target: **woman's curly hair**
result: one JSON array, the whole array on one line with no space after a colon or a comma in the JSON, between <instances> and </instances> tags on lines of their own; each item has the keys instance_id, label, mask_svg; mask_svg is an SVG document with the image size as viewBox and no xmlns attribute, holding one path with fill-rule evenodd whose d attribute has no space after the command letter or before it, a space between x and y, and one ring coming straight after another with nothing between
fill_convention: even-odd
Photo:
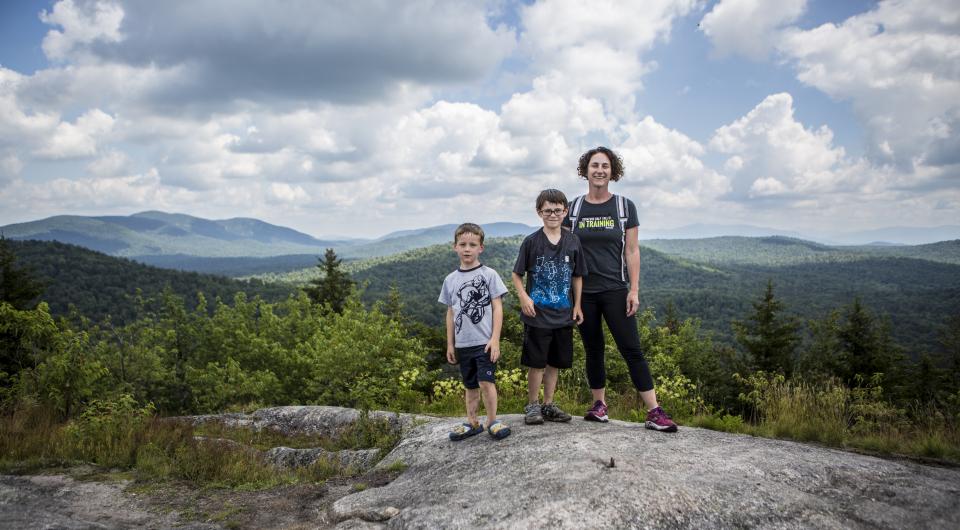
<instances>
[{"instance_id":1,"label":"woman's curly hair","mask_svg":"<svg viewBox=\"0 0 960 530\"><path fill-rule=\"evenodd\" d=\"M588 179L588 166L591 158L598 153L602 153L606 155L610 161L611 167L611 181L618 182L623 175L623 163L621 158L613 151L606 147L600 146L586 152L580 157L578 165L578 175L584 179Z\"/></svg>"}]
</instances>

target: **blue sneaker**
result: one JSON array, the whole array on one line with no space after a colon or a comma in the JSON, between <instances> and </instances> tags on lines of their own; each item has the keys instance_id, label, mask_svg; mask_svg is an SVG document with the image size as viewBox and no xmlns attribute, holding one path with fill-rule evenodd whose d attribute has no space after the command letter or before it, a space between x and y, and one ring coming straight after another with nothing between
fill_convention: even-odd
<instances>
[{"instance_id":1,"label":"blue sneaker","mask_svg":"<svg viewBox=\"0 0 960 530\"><path fill-rule=\"evenodd\" d=\"M489 435L498 440L505 438L511 434L510 428L498 420L497 420L490 424L487 430L488 430Z\"/></svg>"},{"instance_id":2,"label":"blue sneaker","mask_svg":"<svg viewBox=\"0 0 960 530\"><path fill-rule=\"evenodd\" d=\"M468 423L463 423L453 428L449 434L449 439L452 441L459 441L478 434L484 431L484 427L480 424L474 426Z\"/></svg>"}]
</instances>

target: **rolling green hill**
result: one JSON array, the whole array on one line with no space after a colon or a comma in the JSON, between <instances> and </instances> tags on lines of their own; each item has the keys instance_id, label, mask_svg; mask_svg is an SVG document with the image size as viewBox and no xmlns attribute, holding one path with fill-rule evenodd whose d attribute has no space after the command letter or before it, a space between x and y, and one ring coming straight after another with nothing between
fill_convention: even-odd
<instances>
[{"instance_id":1,"label":"rolling green hill","mask_svg":"<svg viewBox=\"0 0 960 530\"><path fill-rule=\"evenodd\" d=\"M939 327L949 315L960 314L960 265L911 258L860 256L856 259L777 265L733 264L705 264L642 247L641 300L643 306L653 308L662 315L668 303L673 303L680 317L695 317L702 320L704 328L714 332L721 340L732 341L731 320L743 318L751 309L751 303L761 295L768 279L774 282L777 296L783 299L789 311L805 319L821 318L832 310L851 303L856 296L875 311L889 316L894 337L913 354L933 347L938 338ZM437 245L382 258L351 263L347 268L355 279L367 284L364 296L367 301L384 298L391 285L396 284L412 316L427 323L441 324L444 307L436 301L443 278L457 266L456 256L447 245ZM481 261L497 270L507 282L522 237L489 240ZM298 282L305 281L314 271L302 271L270 278Z\"/></svg>"},{"instance_id":2,"label":"rolling green hill","mask_svg":"<svg viewBox=\"0 0 960 530\"><path fill-rule=\"evenodd\" d=\"M960 240L946 241L931 244L910 246L905 245L885 246L829 246L800 239L779 236L757 237L724 236L720 237L697 239L662 239L644 240L640 244L667 254L705 263L720 264L741 264L775 266L785 266L810 263L839 263L879 257L901 257L956 264L960 264Z\"/></svg>"},{"instance_id":3,"label":"rolling green hill","mask_svg":"<svg viewBox=\"0 0 960 530\"><path fill-rule=\"evenodd\" d=\"M65 315L72 304L84 316L99 321L109 315L115 320L130 321L135 317L136 305L134 297L139 288L144 298L155 298L168 286L175 293L185 298L189 306L195 306L197 292L203 292L209 303L218 297L229 303L237 292L246 292L250 298L256 295L272 301L283 299L295 290L288 285L266 284L258 280L240 281L218 276L162 269L145 265L123 258L117 258L76 246L57 242L39 241L8 241L11 249L17 257L17 264L30 270L32 274L47 286L41 300L48 302L53 315Z\"/></svg>"}]
</instances>

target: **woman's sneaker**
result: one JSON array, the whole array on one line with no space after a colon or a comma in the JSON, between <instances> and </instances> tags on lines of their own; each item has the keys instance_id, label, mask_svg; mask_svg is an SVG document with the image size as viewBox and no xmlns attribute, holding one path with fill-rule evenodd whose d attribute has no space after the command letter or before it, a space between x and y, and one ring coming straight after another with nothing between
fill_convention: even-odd
<instances>
[{"instance_id":1,"label":"woman's sneaker","mask_svg":"<svg viewBox=\"0 0 960 530\"><path fill-rule=\"evenodd\" d=\"M541 412L541 405L538 403L532 403L525 406L525 416L524 418L525 424L532 425L544 424L544 418Z\"/></svg>"},{"instance_id":2,"label":"woman's sneaker","mask_svg":"<svg viewBox=\"0 0 960 530\"><path fill-rule=\"evenodd\" d=\"M588 421L606 422L608 421L607 408L606 404L602 400L597 400L589 410L585 413L584 419Z\"/></svg>"},{"instance_id":3,"label":"woman's sneaker","mask_svg":"<svg viewBox=\"0 0 960 530\"><path fill-rule=\"evenodd\" d=\"M554 404L544 404L541 409L542 416L544 420L554 422L567 422L571 420L571 416Z\"/></svg>"},{"instance_id":4,"label":"woman's sneaker","mask_svg":"<svg viewBox=\"0 0 960 530\"><path fill-rule=\"evenodd\" d=\"M660 406L648 412L645 424L646 428L656 430L663 432L677 432L677 425L672 421L670 417Z\"/></svg>"}]
</instances>

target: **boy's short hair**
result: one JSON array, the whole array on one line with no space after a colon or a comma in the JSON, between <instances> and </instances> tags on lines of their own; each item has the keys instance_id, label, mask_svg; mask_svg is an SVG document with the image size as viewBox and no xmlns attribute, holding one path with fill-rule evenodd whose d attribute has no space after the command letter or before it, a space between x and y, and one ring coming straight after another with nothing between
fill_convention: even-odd
<instances>
[{"instance_id":1,"label":"boy's short hair","mask_svg":"<svg viewBox=\"0 0 960 530\"><path fill-rule=\"evenodd\" d=\"M547 202L558 204L562 204L565 210L568 206L568 201L565 195L562 191L555 189L546 189L541 191L536 200L536 208L538 211L542 209L543 205Z\"/></svg>"},{"instance_id":2,"label":"boy's short hair","mask_svg":"<svg viewBox=\"0 0 960 530\"><path fill-rule=\"evenodd\" d=\"M483 229L478 225L474 223L464 223L459 225L455 231L454 238L454 244L456 244L460 236L466 233L474 234L478 236L480 244L483 245L485 235Z\"/></svg>"},{"instance_id":3,"label":"boy's short hair","mask_svg":"<svg viewBox=\"0 0 960 530\"><path fill-rule=\"evenodd\" d=\"M588 179L588 167L590 159L595 155L599 153L605 154L611 163L610 180L616 182L622 178L624 170L622 160L617 153L606 147L599 146L584 153L580 158L578 162L578 174L580 178Z\"/></svg>"}]
</instances>

